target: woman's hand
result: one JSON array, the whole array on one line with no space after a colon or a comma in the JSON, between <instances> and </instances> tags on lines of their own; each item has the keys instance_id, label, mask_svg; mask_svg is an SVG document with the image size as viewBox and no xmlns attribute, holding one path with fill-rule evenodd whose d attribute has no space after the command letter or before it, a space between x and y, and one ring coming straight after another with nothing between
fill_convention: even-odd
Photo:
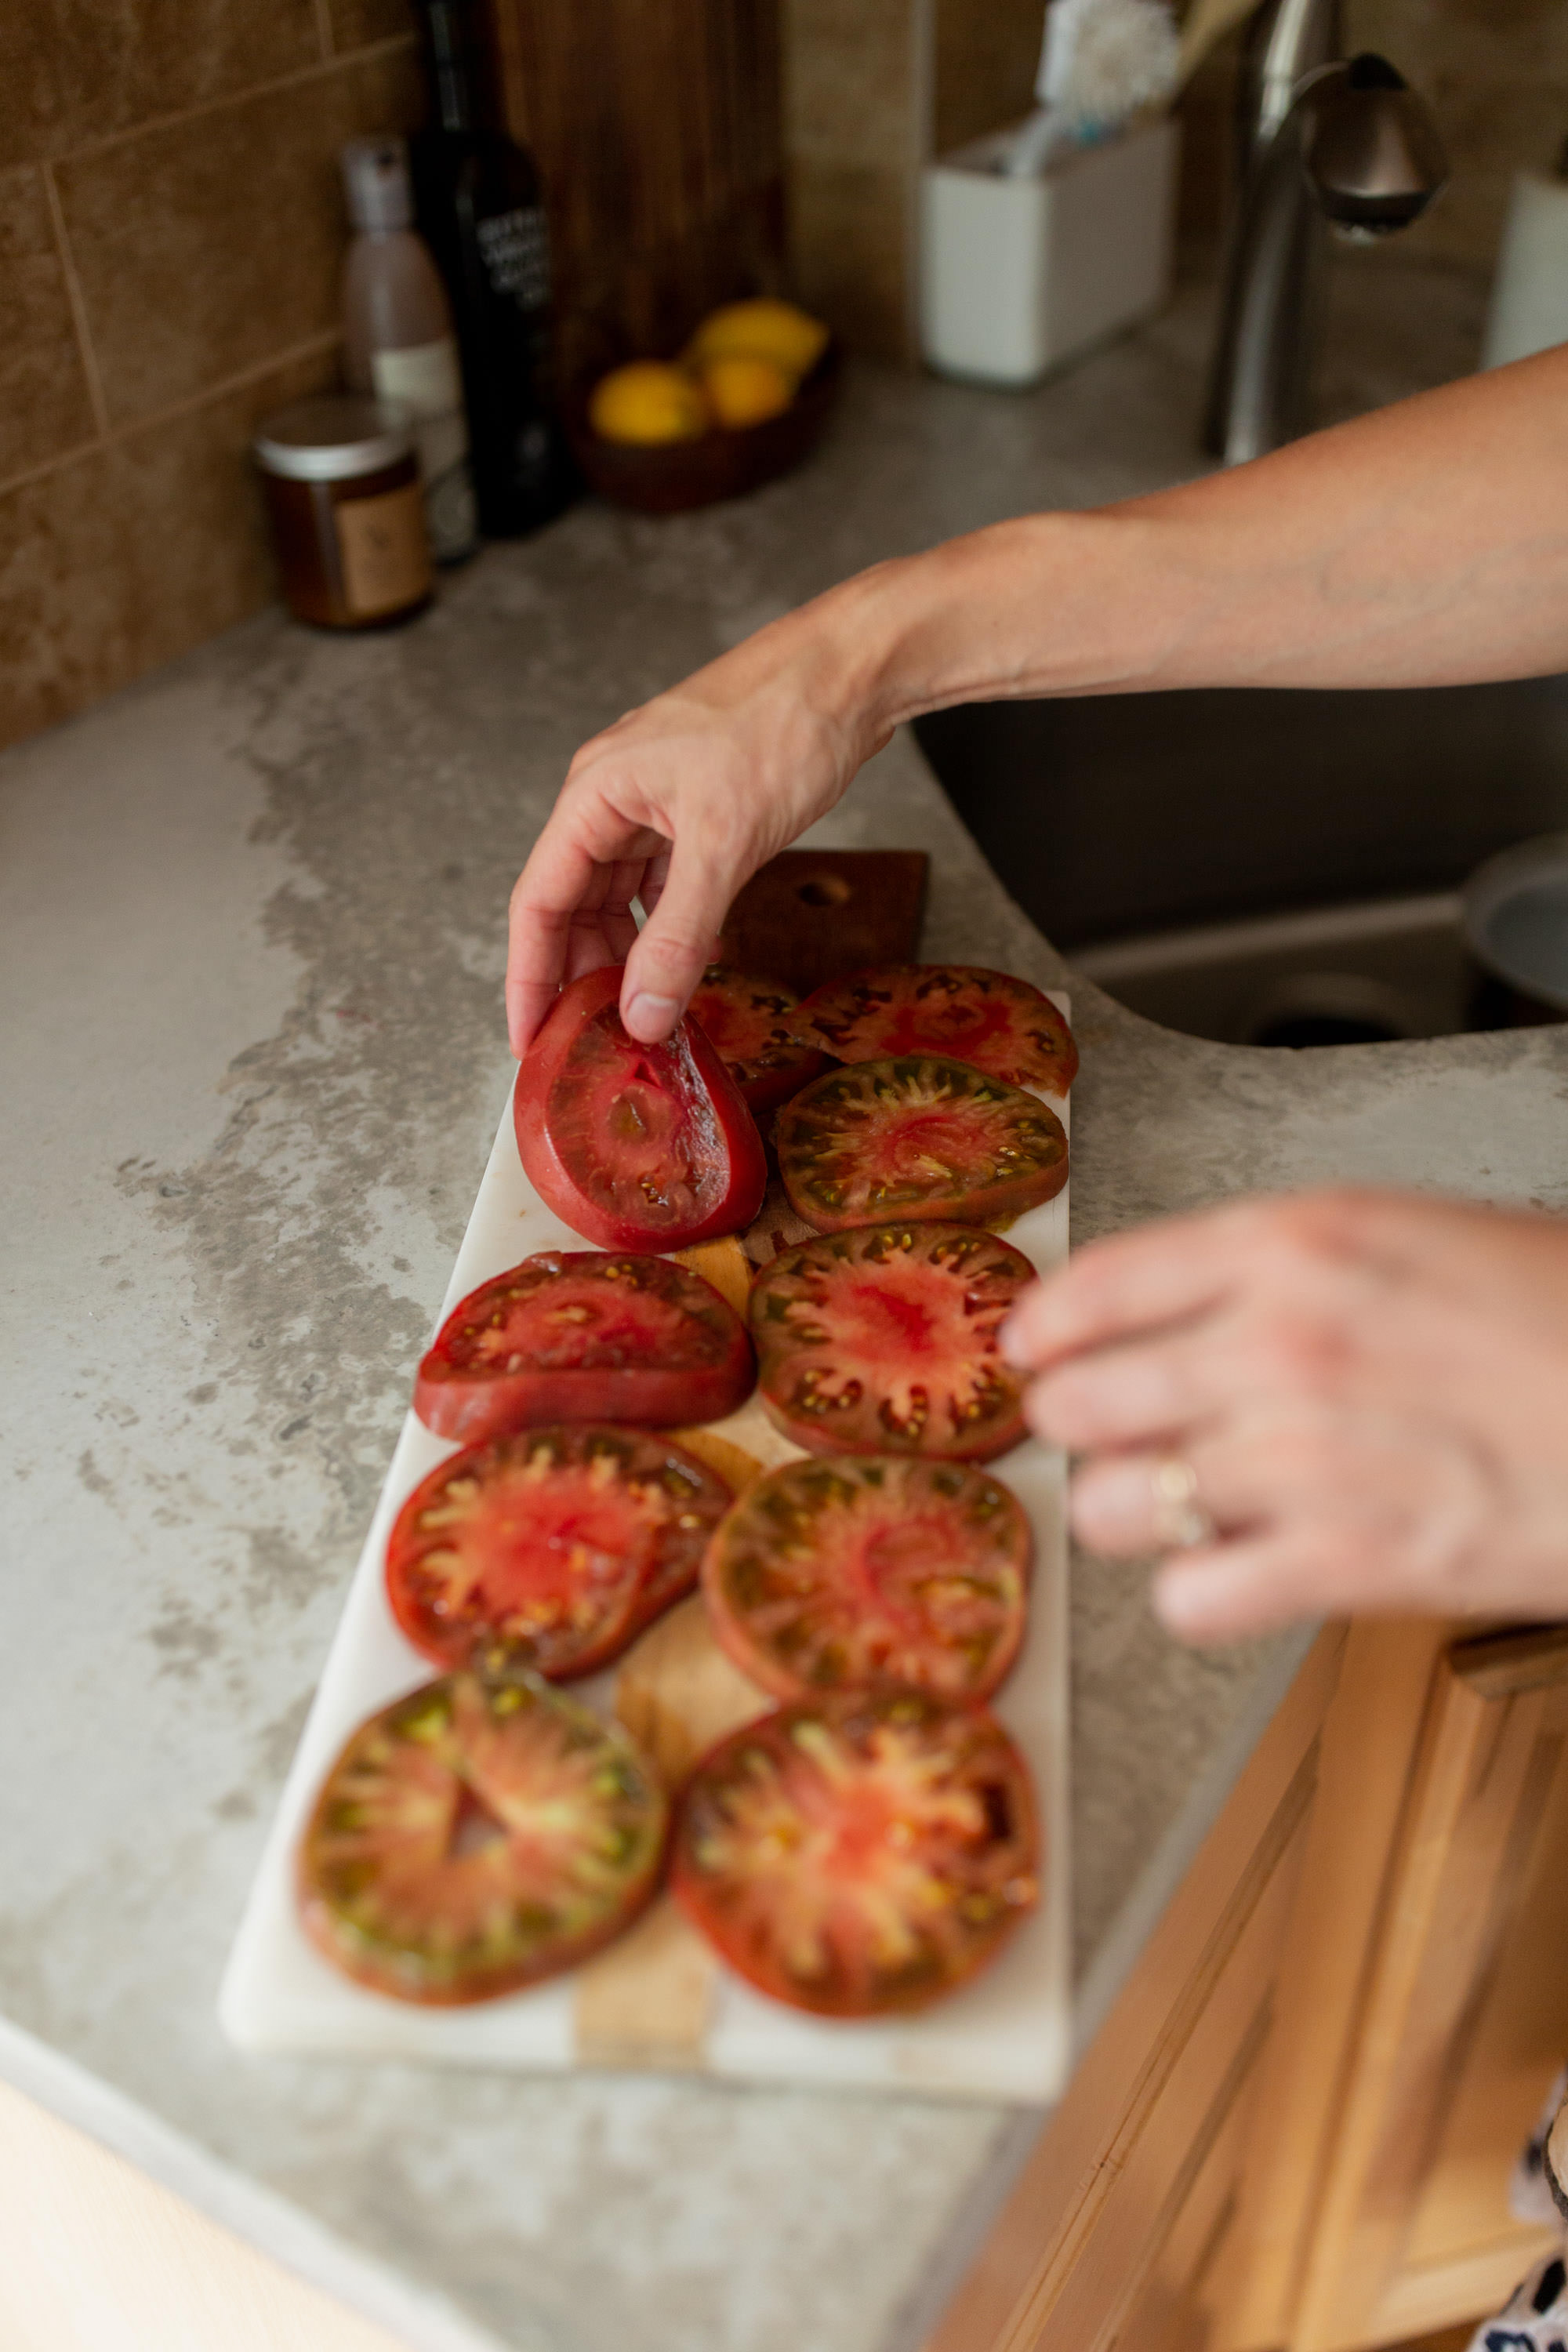
<instances>
[{"instance_id":1,"label":"woman's hand","mask_svg":"<svg viewBox=\"0 0 1568 2352\"><path fill-rule=\"evenodd\" d=\"M887 740L892 723L878 718L875 696L847 665L854 636L840 609L874 574L763 630L730 654L621 719L578 751L552 813L511 896L507 997L510 1045L521 1059L561 984L610 962L626 961L620 1013L632 1035L650 1044L669 1035L709 961L733 897L751 874L837 802L862 761ZM648 919L639 935L629 909L638 897Z\"/></svg>"},{"instance_id":2,"label":"woman's hand","mask_svg":"<svg viewBox=\"0 0 1568 2352\"><path fill-rule=\"evenodd\" d=\"M1391 1192L1335 1191L1239 1203L1093 1244L1021 1302L1005 1334L1009 1354L1036 1372L1026 1410L1039 1434L1089 1457L1074 1481L1073 1525L1089 1548L1112 1555L1170 1551L1155 1581L1155 1605L1171 1630L1194 1642L1239 1637L1309 1615L1392 1612L1568 1617L1568 1223Z\"/></svg>"},{"instance_id":3,"label":"woman's hand","mask_svg":"<svg viewBox=\"0 0 1568 2352\"><path fill-rule=\"evenodd\" d=\"M584 746L513 896L507 1003L513 1051L524 1051L562 982L625 956L622 1014L634 1034L650 1044L668 1034L696 982L735 892L753 870L830 805L900 719L961 701L1162 687L1412 685L1537 675L1562 667L1568 646L1568 472L1558 461L1568 350L1558 350L1425 394L1203 480L1095 512L1020 517L863 572L767 629ZM650 919L637 936L629 906L639 896Z\"/></svg>"}]
</instances>

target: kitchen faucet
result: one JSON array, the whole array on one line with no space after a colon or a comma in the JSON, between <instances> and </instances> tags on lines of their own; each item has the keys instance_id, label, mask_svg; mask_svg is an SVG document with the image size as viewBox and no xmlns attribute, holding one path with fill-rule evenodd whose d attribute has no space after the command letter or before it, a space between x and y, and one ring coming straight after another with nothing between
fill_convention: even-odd
<instances>
[{"instance_id":1,"label":"kitchen faucet","mask_svg":"<svg viewBox=\"0 0 1568 2352\"><path fill-rule=\"evenodd\" d=\"M1239 198L1227 252L1224 305L1205 433L1205 446L1231 465L1255 457L1308 430L1310 377L1319 335L1330 224L1348 237L1364 240L1391 233L1414 222L1446 182L1448 164L1429 110L1385 59L1372 54L1343 58L1340 0L1268 0L1250 22L1238 96Z\"/></svg>"}]
</instances>

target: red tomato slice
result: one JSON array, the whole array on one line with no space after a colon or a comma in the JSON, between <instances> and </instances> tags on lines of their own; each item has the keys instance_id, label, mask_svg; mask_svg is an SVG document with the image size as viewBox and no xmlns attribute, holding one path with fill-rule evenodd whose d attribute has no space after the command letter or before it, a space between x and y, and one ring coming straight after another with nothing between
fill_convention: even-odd
<instances>
[{"instance_id":1,"label":"red tomato slice","mask_svg":"<svg viewBox=\"0 0 1568 2352\"><path fill-rule=\"evenodd\" d=\"M827 983L806 997L793 1023L796 1034L847 1063L930 1052L960 1060L1007 1083L1066 1095L1079 1066L1078 1050L1068 1024L1051 1002L1033 986L1005 973L979 967L940 964L883 967L862 971Z\"/></svg>"},{"instance_id":2,"label":"red tomato slice","mask_svg":"<svg viewBox=\"0 0 1568 2352\"><path fill-rule=\"evenodd\" d=\"M699 1762L686 1788L675 1832L671 1884L678 1901L732 1969L765 1995L821 2015L855 2018L922 2007L953 1990L984 1964L1037 1899L1038 1842L1028 1769L1001 1726L981 1706L958 1707L914 1691L846 1693L789 1706L730 1736Z\"/></svg>"},{"instance_id":3,"label":"red tomato slice","mask_svg":"<svg viewBox=\"0 0 1568 2352\"><path fill-rule=\"evenodd\" d=\"M965 1226L915 1223L874 1226L824 1237L780 1254L753 1283L749 1314L759 1356L761 1396L769 1418L787 1435L815 1454L897 1454L942 1459L985 1460L1001 1454L1023 1437L1022 1381L1000 1355L996 1335L1005 1316L1036 1276L1024 1255L995 1236Z\"/></svg>"},{"instance_id":4,"label":"red tomato slice","mask_svg":"<svg viewBox=\"0 0 1568 2352\"><path fill-rule=\"evenodd\" d=\"M682 1426L721 1418L743 1403L754 1381L752 1349L743 1327L731 1307L701 1276L655 1255L541 1252L468 1295L453 1311L420 1366L413 1400L417 1415L436 1433L471 1443L505 1432L569 1418Z\"/></svg>"},{"instance_id":5,"label":"red tomato slice","mask_svg":"<svg viewBox=\"0 0 1568 2352\"><path fill-rule=\"evenodd\" d=\"M731 1076L700 1027L682 1023L667 1044L645 1047L631 1038L618 1017L621 969L611 966L584 976L563 989L520 1067L514 1091L514 1119L521 1164L542 1197L574 1231L602 1248L669 1250L742 1229L756 1216L765 1187L765 1158L754 1123Z\"/></svg>"},{"instance_id":6,"label":"red tomato slice","mask_svg":"<svg viewBox=\"0 0 1568 2352\"><path fill-rule=\"evenodd\" d=\"M1068 1145L1060 1120L1037 1097L956 1061L916 1055L858 1064L830 1072L798 1095L777 1117L775 1141L784 1189L798 1215L820 1231L844 1230L886 1217L995 1225L1056 1195L1068 1179Z\"/></svg>"},{"instance_id":7,"label":"red tomato slice","mask_svg":"<svg viewBox=\"0 0 1568 2352\"><path fill-rule=\"evenodd\" d=\"M681 1447L645 1431L572 1423L504 1436L451 1456L416 1488L397 1517L387 1548L387 1589L394 1615L414 1646L440 1665L462 1666L497 1644L509 1658L553 1680L578 1677L606 1664L658 1611L694 1587L706 1543L732 1498L726 1484Z\"/></svg>"},{"instance_id":8,"label":"red tomato slice","mask_svg":"<svg viewBox=\"0 0 1568 2352\"><path fill-rule=\"evenodd\" d=\"M715 1634L739 1669L775 1697L790 1701L828 1689L915 1686L957 1701L984 1699L998 1687L1016 1658L1025 1630L1032 1538L1026 1516L1008 1489L978 1469L957 1463L844 1457L786 1464L759 1480L728 1513L708 1547L701 1581Z\"/></svg>"},{"instance_id":9,"label":"red tomato slice","mask_svg":"<svg viewBox=\"0 0 1568 2352\"><path fill-rule=\"evenodd\" d=\"M300 1853L299 1888L303 1923L320 1951L347 1974L382 1992L425 2004L458 2004L488 1999L571 1968L623 1931L653 1895L662 1856L668 1809L653 1771L628 1738L580 1705L526 1678L489 1682L464 1673L426 1685L366 1721L352 1737L325 1780Z\"/></svg>"},{"instance_id":10,"label":"red tomato slice","mask_svg":"<svg viewBox=\"0 0 1568 2352\"><path fill-rule=\"evenodd\" d=\"M793 1033L789 1018L800 1001L794 992L772 982L742 974L718 964L710 966L693 996L689 1009L729 1070L753 1116L762 1118L826 1069L827 1057L817 1048L802 1043Z\"/></svg>"}]
</instances>

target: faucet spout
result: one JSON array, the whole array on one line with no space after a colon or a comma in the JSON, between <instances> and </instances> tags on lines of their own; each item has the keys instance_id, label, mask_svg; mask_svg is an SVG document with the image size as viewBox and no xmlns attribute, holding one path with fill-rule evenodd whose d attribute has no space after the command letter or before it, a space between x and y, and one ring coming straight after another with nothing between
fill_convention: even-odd
<instances>
[{"instance_id":1,"label":"faucet spout","mask_svg":"<svg viewBox=\"0 0 1568 2352\"><path fill-rule=\"evenodd\" d=\"M1238 126L1242 167L1240 196L1227 253L1224 304L1205 430L1205 446L1231 465L1257 457L1309 430L1312 365L1318 343L1330 220L1353 234L1385 235L1418 216L1447 180L1447 158L1428 111L1392 67L1378 57L1342 58L1339 0L1268 0L1255 19L1246 58Z\"/></svg>"}]
</instances>

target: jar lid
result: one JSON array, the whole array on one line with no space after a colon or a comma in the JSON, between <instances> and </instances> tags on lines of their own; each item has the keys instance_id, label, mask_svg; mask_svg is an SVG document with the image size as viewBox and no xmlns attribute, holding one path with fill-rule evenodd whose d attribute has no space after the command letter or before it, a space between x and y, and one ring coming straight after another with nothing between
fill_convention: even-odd
<instances>
[{"instance_id":1,"label":"jar lid","mask_svg":"<svg viewBox=\"0 0 1568 2352\"><path fill-rule=\"evenodd\" d=\"M258 465L273 475L306 480L338 480L373 474L413 456L414 443L400 411L357 395L326 395L301 401L262 420L252 446Z\"/></svg>"}]
</instances>

